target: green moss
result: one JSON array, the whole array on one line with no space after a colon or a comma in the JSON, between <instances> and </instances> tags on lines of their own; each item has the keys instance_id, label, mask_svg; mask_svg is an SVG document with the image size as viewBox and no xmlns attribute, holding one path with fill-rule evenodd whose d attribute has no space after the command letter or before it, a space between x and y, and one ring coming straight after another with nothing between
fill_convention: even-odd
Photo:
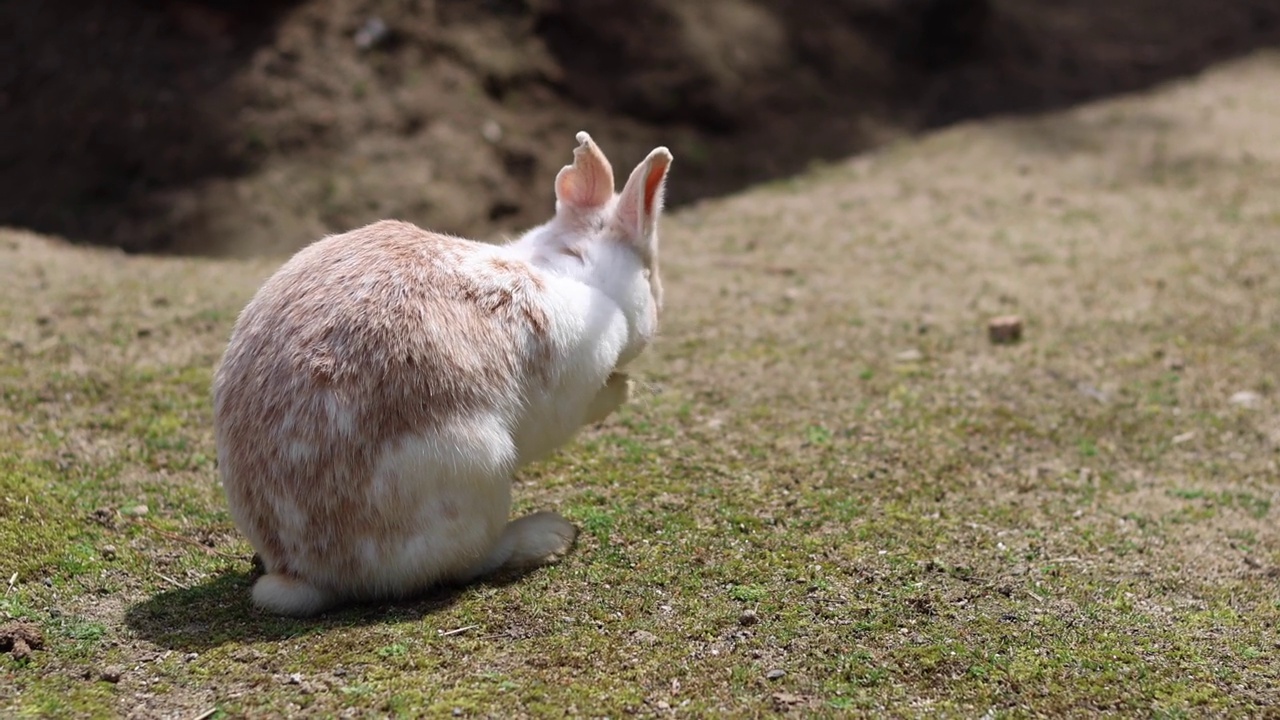
<instances>
[{"instance_id":1,"label":"green moss","mask_svg":"<svg viewBox=\"0 0 1280 720\"><path fill-rule=\"evenodd\" d=\"M0 557L6 558L1 570L16 574L16 580L26 584L49 578L62 582L95 570L99 565L99 556L92 543L98 535L88 529L80 512L78 477L61 473L47 461L24 460L12 452L0 453Z\"/></svg>"}]
</instances>

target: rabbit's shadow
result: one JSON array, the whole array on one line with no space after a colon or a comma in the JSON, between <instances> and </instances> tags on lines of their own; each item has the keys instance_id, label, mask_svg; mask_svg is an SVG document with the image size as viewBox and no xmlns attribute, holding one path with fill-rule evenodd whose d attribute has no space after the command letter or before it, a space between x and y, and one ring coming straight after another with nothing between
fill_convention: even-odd
<instances>
[{"instance_id":1,"label":"rabbit's shadow","mask_svg":"<svg viewBox=\"0 0 1280 720\"><path fill-rule=\"evenodd\" d=\"M200 652L229 643L282 640L322 633L332 629L415 620L446 609L477 586L504 586L515 582L528 573L509 573L478 580L466 585L439 586L414 597L395 602L356 604L340 607L313 618L296 619L276 616L257 609L250 603L250 590L259 573L230 571L213 577L198 585L158 593L129 607L125 617L126 624L140 637L169 649L184 652Z\"/></svg>"}]
</instances>

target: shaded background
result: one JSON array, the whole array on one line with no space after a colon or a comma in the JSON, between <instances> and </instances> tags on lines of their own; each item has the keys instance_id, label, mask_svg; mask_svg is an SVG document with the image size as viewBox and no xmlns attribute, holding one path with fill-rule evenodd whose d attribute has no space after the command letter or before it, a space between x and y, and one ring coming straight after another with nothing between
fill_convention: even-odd
<instances>
[{"instance_id":1,"label":"shaded background","mask_svg":"<svg viewBox=\"0 0 1280 720\"><path fill-rule=\"evenodd\" d=\"M1037 112L1116 92L1140 89L1280 41L1280 3L1275 0L483 0L60 0L10 0L0 5L0 222L133 251L221 254L278 253L379 217L397 217L445 231L489 239L545 219L552 209L551 177L569 159L576 130L590 130L623 173L655 144L671 146L678 162L669 200L678 205L798 172L815 161L844 157L904 134L990 114Z\"/></svg>"}]
</instances>

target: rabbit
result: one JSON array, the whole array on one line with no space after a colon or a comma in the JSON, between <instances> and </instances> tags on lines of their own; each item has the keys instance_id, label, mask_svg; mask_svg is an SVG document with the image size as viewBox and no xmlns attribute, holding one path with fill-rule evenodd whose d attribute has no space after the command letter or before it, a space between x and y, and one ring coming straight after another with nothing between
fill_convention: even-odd
<instances>
[{"instance_id":1,"label":"rabbit","mask_svg":"<svg viewBox=\"0 0 1280 720\"><path fill-rule=\"evenodd\" d=\"M672 153L658 146L636 167L618 195L610 163L588 133L579 132L573 161L555 176L555 216L504 245L490 244L434 233L405 222L385 220L317 241L299 251L264 283L237 319L212 384L218 467L232 518L260 556L264 571L252 587L252 603L269 613L306 618L347 603L400 599L442 584L463 584L499 570L523 571L559 561L574 545L577 528L555 512L536 512L510 521L511 479L517 469L558 449L583 426L602 420L628 400L631 385L625 369L655 338L662 301L657 230Z\"/></svg>"}]
</instances>

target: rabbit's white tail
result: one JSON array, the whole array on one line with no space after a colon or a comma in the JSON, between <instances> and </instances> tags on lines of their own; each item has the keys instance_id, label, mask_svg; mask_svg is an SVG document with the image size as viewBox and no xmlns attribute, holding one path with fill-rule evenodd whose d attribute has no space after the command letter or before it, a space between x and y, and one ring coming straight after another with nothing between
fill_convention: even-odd
<instances>
[{"instance_id":1,"label":"rabbit's white tail","mask_svg":"<svg viewBox=\"0 0 1280 720\"><path fill-rule=\"evenodd\" d=\"M302 617L314 615L333 604L334 598L301 579L277 573L271 573L261 577L254 585L252 595L254 603L261 608L274 613L289 616Z\"/></svg>"}]
</instances>

